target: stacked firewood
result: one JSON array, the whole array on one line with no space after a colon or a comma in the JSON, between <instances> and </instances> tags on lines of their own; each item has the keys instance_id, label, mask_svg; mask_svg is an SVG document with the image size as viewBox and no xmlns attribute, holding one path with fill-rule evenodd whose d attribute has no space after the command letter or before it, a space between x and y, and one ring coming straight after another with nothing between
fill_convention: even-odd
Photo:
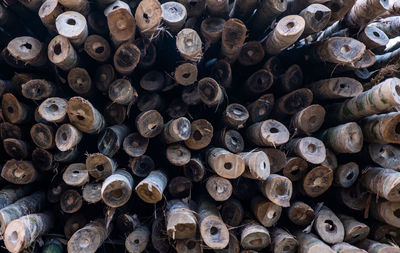
<instances>
[{"instance_id":1,"label":"stacked firewood","mask_svg":"<svg viewBox=\"0 0 400 253\"><path fill-rule=\"evenodd\" d=\"M400 114L400 41L400 0L180 0L176 1L139 0L0 0L0 66L1 124L0 232L4 248L11 252L89 253L94 252L176 252L180 253L221 252L382 253L400 252Z\"/></svg>"}]
</instances>

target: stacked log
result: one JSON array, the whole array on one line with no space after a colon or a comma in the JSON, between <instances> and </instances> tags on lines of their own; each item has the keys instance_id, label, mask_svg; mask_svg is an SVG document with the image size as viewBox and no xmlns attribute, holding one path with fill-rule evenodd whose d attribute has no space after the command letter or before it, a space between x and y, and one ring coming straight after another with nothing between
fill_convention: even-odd
<instances>
[{"instance_id":1,"label":"stacked log","mask_svg":"<svg viewBox=\"0 0 400 253\"><path fill-rule=\"evenodd\" d=\"M368 253L400 252L400 112L400 31L400 5L398 0L179 0L175 1L85 0L0 0L0 141L0 246L10 252L158 252L199 253L206 251L242 253L257 252L311 252Z\"/></svg>"}]
</instances>

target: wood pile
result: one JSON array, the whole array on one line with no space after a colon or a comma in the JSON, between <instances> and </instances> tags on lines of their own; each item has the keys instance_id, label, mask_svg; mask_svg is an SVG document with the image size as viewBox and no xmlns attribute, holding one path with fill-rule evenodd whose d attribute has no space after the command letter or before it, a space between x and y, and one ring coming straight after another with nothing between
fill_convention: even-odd
<instances>
[{"instance_id":1,"label":"wood pile","mask_svg":"<svg viewBox=\"0 0 400 253\"><path fill-rule=\"evenodd\" d=\"M0 134L1 143L0 216L1 251L17 252L76 253L105 252L252 253L256 252L293 253L400 253L400 227L400 41L400 0L180 0L174 1L142 0L0 0L0 93L1 97Z\"/></svg>"}]
</instances>

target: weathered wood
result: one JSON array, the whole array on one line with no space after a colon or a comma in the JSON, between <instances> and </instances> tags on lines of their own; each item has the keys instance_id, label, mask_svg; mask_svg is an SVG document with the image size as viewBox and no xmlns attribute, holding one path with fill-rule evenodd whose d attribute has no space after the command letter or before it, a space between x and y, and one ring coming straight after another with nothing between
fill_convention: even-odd
<instances>
[{"instance_id":1,"label":"weathered wood","mask_svg":"<svg viewBox=\"0 0 400 253\"><path fill-rule=\"evenodd\" d=\"M232 185L228 179L222 177L216 176L212 176L207 179L206 184L206 189L209 195L216 201L224 201L228 199L232 194Z\"/></svg>"},{"instance_id":2,"label":"weathered wood","mask_svg":"<svg viewBox=\"0 0 400 253\"><path fill-rule=\"evenodd\" d=\"M86 160L86 167L88 171L91 176L97 179L103 179L111 175L115 171L117 166L116 162L112 159L100 153L93 153L95 154L91 154L87 155Z\"/></svg>"},{"instance_id":3,"label":"weathered wood","mask_svg":"<svg viewBox=\"0 0 400 253\"><path fill-rule=\"evenodd\" d=\"M183 29L177 34L176 39L176 47L178 50L182 58L189 61L194 62L199 62L201 59L203 55L202 48L202 42L200 38L200 37L195 30L188 28L184 28L186 29Z\"/></svg>"},{"instance_id":4,"label":"weathered wood","mask_svg":"<svg viewBox=\"0 0 400 253\"><path fill-rule=\"evenodd\" d=\"M294 115L293 114L291 122L295 130L296 130L306 134L310 134L315 132L319 130L324 122L326 112L324 108L322 106L315 104L317 105L311 105L298 112Z\"/></svg>"},{"instance_id":5,"label":"weathered wood","mask_svg":"<svg viewBox=\"0 0 400 253\"><path fill-rule=\"evenodd\" d=\"M366 239L364 240L358 244L358 247L365 250L370 253L374 253L389 252L397 253L400 252L400 249L391 245L382 243L368 239Z\"/></svg>"},{"instance_id":6,"label":"weathered wood","mask_svg":"<svg viewBox=\"0 0 400 253\"><path fill-rule=\"evenodd\" d=\"M343 224L340 220L330 209L325 206L323 206L315 215L314 228L318 234L321 238L323 240L327 243L332 244L343 242L345 233Z\"/></svg>"},{"instance_id":7,"label":"weathered wood","mask_svg":"<svg viewBox=\"0 0 400 253\"><path fill-rule=\"evenodd\" d=\"M43 209L45 203L46 195L42 192L36 192L32 194L22 198L18 200L12 204L0 209L0 230L3 235L7 226L14 220L26 215L39 212Z\"/></svg>"},{"instance_id":8,"label":"weathered wood","mask_svg":"<svg viewBox=\"0 0 400 253\"><path fill-rule=\"evenodd\" d=\"M99 66L96 70L94 80L95 85L97 89L103 92L108 90L110 85L114 79L115 77L115 72L114 67L110 64L104 64Z\"/></svg>"},{"instance_id":9,"label":"weathered wood","mask_svg":"<svg viewBox=\"0 0 400 253\"><path fill-rule=\"evenodd\" d=\"M274 29L268 36L265 41L264 48L266 53L272 55L276 55L283 51L297 41L297 40L302 34L304 30L305 26L305 21L302 16L294 15L288 15L283 18L279 21Z\"/></svg>"},{"instance_id":10,"label":"weathered wood","mask_svg":"<svg viewBox=\"0 0 400 253\"><path fill-rule=\"evenodd\" d=\"M313 99L313 95L312 91L307 88L302 88L293 91L283 96L276 101L276 105L275 109L277 114L283 114L292 115L305 108L311 105Z\"/></svg>"},{"instance_id":11,"label":"weathered wood","mask_svg":"<svg viewBox=\"0 0 400 253\"><path fill-rule=\"evenodd\" d=\"M72 68L69 72L67 78L69 87L76 93L79 95L86 95L90 94L93 88L91 77L86 69L77 67L78 68Z\"/></svg>"},{"instance_id":12,"label":"weathered wood","mask_svg":"<svg viewBox=\"0 0 400 253\"><path fill-rule=\"evenodd\" d=\"M107 156L112 157L118 152L122 145L124 140L127 135L129 130L127 126L125 125L116 125L108 127L98 136L97 146L98 150L103 154Z\"/></svg>"},{"instance_id":13,"label":"weathered wood","mask_svg":"<svg viewBox=\"0 0 400 253\"><path fill-rule=\"evenodd\" d=\"M211 77L215 79L219 84L226 88L230 88L232 83L232 71L230 63L227 60L223 59L219 59L213 66L211 70Z\"/></svg>"},{"instance_id":14,"label":"weathered wood","mask_svg":"<svg viewBox=\"0 0 400 253\"><path fill-rule=\"evenodd\" d=\"M271 174L266 180L259 184L260 189L264 196L277 205L284 207L290 207L290 201L292 194L293 190L292 183L288 178L275 174Z\"/></svg>"},{"instance_id":15,"label":"weathered wood","mask_svg":"<svg viewBox=\"0 0 400 253\"><path fill-rule=\"evenodd\" d=\"M74 214L67 219L64 226L64 233L67 239L70 239L74 233L78 230L82 228L87 224L87 220L86 219L83 215L78 213L79 214Z\"/></svg>"},{"instance_id":16,"label":"weathered wood","mask_svg":"<svg viewBox=\"0 0 400 253\"><path fill-rule=\"evenodd\" d=\"M53 38L50 42L48 46L48 57L50 61L58 67L66 71L74 67L78 64L78 57L77 53L72 45L69 40L65 37L61 35L57 35L57 36Z\"/></svg>"},{"instance_id":17,"label":"weathered wood","mask_svg":"<svg viewBox=\"0 0 400 253\"><path fill-rule=\"evenodd\" d=\"M398 162L400 158L400 149L398 146L387 144L378 144L372 143L368 145L368 149L370 157L373 161L379 165L384 168L396 170L399 170L399 164Z\"/></svg>"},{"instance_id":18,"label":"weathered wood","mask_svg":"<svg viewBox=\"0 0 400 253\"><path fill-rule=\"evenodd\" d=\"M175 144L168 145L166 151L166 157L168 161L172 164L176 166L183 166L189 162L191 157L191 153L190 150L183 145L179 143L173 143Z\"/></svg>"},{"instance_id":19,"label":"weathered wood","mask_svg":"<svg viewBox=\"0 0 400 253\"><path fill-rule=\"evenodd\" d=\"M241 234L240 243L243 249L261 250L265 248L270 244L271 240L270 235L267 229L256 222L254 221L247 221L241 229Z\"/></svg>"},{"instance_id":20,"label":"weathered wood","mask_svg":"<svg viewBox=\"0 0 400 253\"><path fill-rule=\"evenodd\" d=\"M270 162L270 173L277 173L282 170L286 163L286 154L283 152L277 149L273 148L265 148L260 150L266 153Z\"/></svg>"},{"instance_id":21,"label":"weathered wood","mask_svg":"<svg viewBox=\"0 0 400 253\"><path fill-rule=\"evenodd\" d=\"M53 154L48 151L44 149L39 148L35 148L37 149L34 149L31 156L32 156L32 163L34 167L40 171L51 171L56 165L56 163Z\"/></svg>"},{"instance_id":22,"label":"weathered wood","mask_svg":"<svg viewBox=\"0 0 400 253\"><path fill-rule=\"evenodd\" d=\"M132 86L130 81L126 79L120 78L122 79L117 79L112 82L109 87L108 91L108 95L111 101L112 101L119 104L124 105L134 104L138 98L138 94L135 88Z\"/></svg>"},{"instance_id":23,"label":"weathered wood","mask_svg":"<svg viewBox=\"0 0 400 253\"><path fill-rule=\"evenodd\" d=\"M303 35L307 35L315 33L320 31L324 29L328 24L330 20L331 16L331 9L322 4L316 3L310 5L301 11L299 14L305 21L305 26L304 30Z\"/></svg>"},{"instance_id":24,"label":"weathered wood","mask_svg":"<svg viewBox=\"0 0 400 253\"><path fill-rule=\"evenodd\" d=\"M189 238L191 239L176 240L176 245L175 245L177 253L202 253L203 251L203 249L198 239L196 238Z\"/></svg>"},{"instance_id":25,"label":"weathered wood","mask_svg":"<svg viewBox=\"0 0 400 253\"><path fill-rule=\"evenodd\" d=\"M129 42L133 42L134 38L135 38L136 26L135 18L133 17L129 7L128 9L120 7L113 9L111 5L111 10L106 14L107 20L107 24L110 31L110 36L113 43L116 47L124 43Z\"/></svg>"},{"instance_id":26,"label":"weathered wood","mask_svg":"<svg viewBox=\"0 0 400 253\"><path fill-rule=\"evenodd\" d=\"M189 239L195 236L196 232L197 224L197 220L195 215L188 205L183 202L179 200L172 200L167 203L166 226L168 236L175 240L176 239Z\"/></svg>"},{"instance_id":27,"label":"weathered wood","mask_svg":"<svg viewBox=\"0 0 400 253\"><path fill-rule=\"evenodd\" d=\"M29 107L25 104L21 103L14 95L10 93L7 93L2 95L2 113L6 120L13 124L25 123L26 122L30 120L31 118L30 111L31 113L30 107Z\"/></svg>"},{"instance_id":28,"label":"weathered wood","mask_svg":"<svg viewBox=\"0 0 400 253\"><path fill-rule=\"evenodd\" d=\"M331 1L327 1L323 4L325 5L332 10L330 22L329 24L333 24L337 21L342 19L349 11L354 5L356 1L357 0L350 0L346 1L340 0L333 0Z\"/></svg>"},{"instance_id":29,"label":"weathered wood","mask_svg":"<svg viewBox=\"0 0 400 253\"><path fill-rule=\"evenodd\" d=\"M283 176L287 177L288 178L293 182L301 180L304 176L305 173L308 168L308 163L303 159L299 157L290 157L286 158L286 163L283 168L282 172Z\"/></svg>"},{"instance_id":30,"label":"weathered wood","mask_svg":"<svg viewBox=\"0 0 400 253\"><path fill-rule=\"evenodd\" d=\"M184 63L178 66L177 66L174 73L174 77L177 83L181 85L186 86L192 85L197 79L198 75L198 71L197 66L191 63Z\"/></svg>"},{"instance_id":31,"label":"weathered wood","mask_svg":"<svg viewBox=\"0 0 400 253\"><path fill-rule=\"evenodd\" d=\"M338 243L332 246L332 248L335 252L342 253L348 252L361 253L366 253L366 251L358 248L350 244L345 242L340 242L342 243Z\"/></svg>"},{"instance_id":32,"label":"weathered wood","mask_svg":"<svg viewBox=\"0 0 400 253\"><path fill-rule=\"evenodd\" d=\"M393 242L393 241L397 243L399 240L399 235L398 228L395 227L384 223L375 223L371 228L371 238L374 240L384 243L389 243Z\"/></svg>"},{"instance_id":33,"label":"weathered wood","mask_svg":"<svg viewBox=\"0 0 400 253\"><path fill-rule=\"evenodd\" d=\"M129 42L124 42L126 43L121 44L116 50L114 54L113 61L114 66L116 71L123 75L128 75L132 73L137 66L139 62L141 55L141 53L138 47L134 44Z\"/></svg>"},{"instance_id":34,"label":"weathered wood","mask_svg":"<svg viewBox=\"0 0 400 253\"><path fill-rule=\"evenodd\" d=\"M57 123L61 123L65 121L67 114L67 100L62 98L56 97L50 97L52 98L48 98L42 102L38 108L38 112L41 118L45 120L47 122Z\"/></svg>"},{"instance_id":35,"label":"weathered wood","mask_svg":"<svg viewBox=\"0 0 400 253\"><path fill-rule=\"evenodd\" d=\"M21 139L22 137L22 133L20 127L16 125L12 124L8 122L3 122L1 123L0 124L0 139L2 140L8 138L14 138ZM48 139L51 140L51 138Z\"/></svg>"},{"instance_id":36,"label":"weathered wood","mask_svg":"<svg viewBox=\"0 0 400 253\"><path fill-rule=\"evenodd\" d=\"M344 124L340 125L328 129L323 132L321 138L324 142L326 146L332 150L337 153L357 153L361 151L363 144L363 134L361 129L358 124L354 122Z\"/></svg>"},{"instance_id":37,"label":"weathered wood","mask_svg":"<svg viewBox=\"0 0 400 253\"><path fill-rule=\"evenodd\" d=\"M168 184L168 190L169 194L175 198L183 198L187 197L191 195L192 187L192 183L190 179L186 177L182 176L179 176L172 178Z\"/></svg>"},{"instance_id":38,"label":"weathered wood","mask_svg":"<svg viewBox=\"0 0 400 253\"><path fill-rule=\"evenodd\" d=\"M257 41L249 41L245 43L241 49L238 59L239 63L242 65L247 66L251 66L256 65L262 61L265 55L265 53L263 47L261 43ZM240 2L241 1L237 1L236 4Z\"/></svg>"},{"instance_id":39,"label":"weathered wood","mask_svg":"<svg viewBox=\"0 0 400 253\"><path fill-rule=\"evenodd\" d=\"M316 50L316 54L322 62L326 62L338 64L344 64L353 63L361 59L366 49L365 45L357 40L351 38L343 37L333 37L324 41L317 45Z\"/></svg>"},{"instance_id":40,"label":"weathered wood","mask_svg":"<svg viewBox=\"0 0 400 253\"><path fill-rule=\"evenodd\" d=\"M289 139L289 132L285 125L275 120L266 120L261 122L256 123L250 126L246 130L246 135L249 140L254 144L260 146L271 146L275 147L287 143Z\"/></svg>"},{"instance_id":41,"label":"weathered wood","mask_svg":"<svg viewBox=\"0 0 400 253\"><path fill-rule=\"evenodd\" d=\"M249 120L254 123L262 121L267 120L270 114L271 113L275 103L275 99L273 94L265 94L253 102L248 105L246 107L249 112Z\"/></svg>"},{"instance_id":42,"label":"weathered wood","mask_svg":"<svg viewBox=\"0 0 400 253\"><path fill-rule=\"evenodd\" d=\"M211 44L217 43L221 38L224 27L226 21L222 18L218 17L208 17L203 20L201 24L201 33L204 38L206 44L210 45Z\"/></svg>"},{"instance_id":43,"label":"weathered wood","mask_svg":"<svg viewBox=\"0 0 400 253\"><path fill-rule=\"evenodd\" d=\"M163 73L159 71L153 70L146 73L146 74L142 76L139 83L142 88L147 91L158 91L164 88L165 82L166 82L165 78L164 73Z\"/></svg>"},{"instance_id":44,"label":"weathered wood","mask_svg":"<svg viewBox=\"0 0 400 253\"><path fill-rule=\"evenodd\" d=\"M315 98L319 100L331 100L336 99L356 97L363 91L363 87L360 82L352 78L344 77L340 77L338 78L334 78L321 80L313 83L309 85L309 86L313 93Z\"/></svg>"},{"instance_id":45,"label":"weathered wood","mask_svg":"<svg viewBox=\"0 0 400 253\"><path fill-rule=\"evenodd\" d=\"M55 136L55 141L56 145L59 150L64 152L65 151L71 150L77 147L77 146L80 142L82 138L82 133L76 128L73 125L69 124L62 124L57 130Z\"/></svg>"},{"instance_id":46,"label":"weathered wood","mask_svg":"<svg viewBox=\"0 0 400 253\"><path fill-rule=\"evenodd\" d=\"M376 27L380 30L384 32L390 40L391 39L396 37L399 35L399 31L398 29L400 25L400 23L399 16L393 16L389 17L383 18L373 22L371 25Z\"/></svg>"},{"instance_id":47,"label":"weathered wood","mask_svg":"<svg viewBox=\"0 0 400 253\"><path fill-rule=\"evenodd\" d=\"M221 146L231 152L236 154L242 152L244 149L244 144L245 146L244 140L242 136L239 131L233 130L228 130L224 129L216 133L216 142Z\"/></svg>"},{"instance_id":48,"label":"weathered wood","mask_svg":"<svg viewBox=\"0 0 400 253\"><path fill-rule=\"evenodd\" d=\"M1 173L1 177L11 183L20 185L23 184L28 184L33 182L37 180L39 176L38 172L37 171L34 167L32 163L33 162L28 161L11 159L6 162L3 167Z\"/></svg>"},{"instance_id":49,"label":"weathered wood","mask_svg":"<svg viewBox=\"0 0 400 253\"><path fill-rule=\"evenodd\" d=\"M152 92L150 93L142 93L139 97L136 104L139 111L144 112L148 111L153 110L163 111L165 106L165 101L161 96L161 95L157 93Z\"/></svg>"},{"instance_id":50,"label":"weathered wood","mask_svg":"<svg viewBox=\"0 0 400 253\"><path fill-rule=\"evenodd\" d=\"M59 15L56 20L56 27L58 34L65 37L69 39L69 40L74 46L78 46L82 45L85 41L88 35L88 29L86 20L84 16L78 12L74 11L66 11Z\"/></svg>"},{"instance_id":51,"label":"weathered wood","mask_svg":"<svg viewBox=\"0 0 400 253\"><path fill-rule=\"evenodd\" d=\"M211 142L213 135L213 129L214 129L211 123L204 119L197 119L199 120L192 121L190 127L191 131L190 135L188 139L184 141L186 146L191 149L195 150L199 150L204 148L208 146Z\"/></svg>"},{"instance_id":52,"label":"weathered wood","mask_svg":"<svg viewBox=\"0 0 400 253\"><path fill-rule=\"evenodd\" d=\"M385 12L389 7L389 2L385 0L364 0L362 1L356 1L354 5L347 14L345 18L346 24L352 28L356 29L367 24L371 20L372 20Z\"/></svg>"},{"instance_id":53,"label":"weathered wood","mask_svg":"<svg viewBox=\"0 0 400 253\"><path fill-rule=\"evenodd\" d=\"M292 91L303 87L303 82L304 77L302 68L299 65L296 64L292 65L286 70L284 74L279 77L280 85L277 87L279 92L282 93L288 93Z\"/></svg>"},{"instance_id":54,"label":"weathered wood","mask_svg":"<svg viewBox=\"0 0 400 253\"><path fill-rule=\"evenodd\" d=\"M185 141L189 139L191 132L191 126L190 122L187 118L183 117L179 117L181 118L171 120L164 125L164 128L162 134L163 139L165 143L169 144L182 141Z\"/></svg>"},{"instance_id":55,"label":"weathered wood","mask_svg":"<svg viewBox=\"0 0 400 253\"><path fill-rule=\"evenodd\" d=\"M395 171L390 169L386 169L378 167L367 167L362 175L360 180L363 186L368 190L390 201L399 201L400 197L400 191L399 193L400 183L400 177L398 176L400 172Z\"/></svg>"},{"instance_id":56,"label":"weathered wood","mask_svg":"<svg viewBox=\"0 0 400 253\"><path fill-rule=\"evenodd\" d=\"M358 35L358 39L365 44L367 48L372 49L385 46L388 44L389 40L388 36L381 30L375 26L366 26L362 32Z\"/></svg>"},{"instance_id":57,"label":"weathered wood","mask_svg":"<svg viewBox=\"0 0 400 253\"><path fill-rule=\"evenodd\" d=\"M256 32L261 32L265 31L275 18L276 18L287 9L287 1L285 0L281 1L275 0L270 0L266 1L263 1L255 13L252 19L251 29L252 28Z\"/></svg>"},{"instance_id":58,"label":"weathered wood","mask_svg":"<svg viewBox=\"0 0 400 253\"><path fill-rule=\"evenodd\" d=\"M228 62L231 63L235 62L239 56L241 49L246 38L246 34L247 30L245 25L240 19L232 18L225 22L221 37L221 53L223 57L225 57ZM211 1L213 0L208 0Z\"/></svg>"},{"instance_id":59,"label":"weathered wood","mask_svg":"<svg viewBox=\"0 0 400 253\"><path fill-rule=\"evenodd\" d=\"M270 164L268 156L263 152L261 151L256 151L254 152L248 152L240 153L239 155L241 156L245 163L245 171L242 175L242 176L253 179L262 180L266 180L270 174Z\"/></svg>"},{"instance_id":60,"label":"weathered wood","mask_svg":"<svg viewBox=\"0 0 400 253\"><path fill-rule=\"evenodd\" d=\"M206 169L204 164L202 160L198 157L192 157L187 164L184 165L184 172L185 176L189 178L194 182L200 182L204 177L206 173Z\"/></svg>"},{"instance_id":61,"label":"weathered wood","mask_svg":"<svg viewBox=\"0 0 400 253\"><path fill-rule=\"evenodd\" d=\"M130 253L139 253L143 252L146 248L149 241L150 233L149 229L147 227L143 226L138 226L133 232L129 234L125 241L125 246L126 250Z\"/></svg>"},{"instance_id":62,"label":"weathered wood","mask_svg":"<svg viewBox=\"0 0 400 253\"><path fill-rule=\"evenodd\" d=\"M303 189L306 194L307 195L311 197L317 197L324 193L329 189L332 184L334 178L334 174L332 169L322 166L317 166L311 170L305 175L303 179L302 184Z\"/></svg>"},{"instance_id":63,"label":"weathered wood","mask_svg":"<svg viewBox=\"0 0 400 253\"><path fill-rule=\"evenodd\" d=\"M104 128L105 124L103 116L100 113L89 101L81 97L73 97L69 99L67 106L67 111L68 117L71 123L81 131L89 134L98 133Z\"/></svg>"},{"instance_id":64,"label":"weathered wood","mask_svg":"<svg viewBox=\"0 0 400 253\"><path fill-rule=\"evenodd\" d=\"M144 68L148 68L152 66L153 66L156 61L157 53L155 45L148 39L144 38L139 38L134 41L135 45L139 48L141 54L140 55L140 60L138 64L139 67Z\"/></svg>"},{"instance_id":65,"label":"weathered wood","mask_svg":"<svg viewBox=\"0 0 400 253\"><path fill-rule=\"evenodd\" d=\"M64 182L68 185L75 186L83 186L87 183L89 182L89 175L87 170L86 169L86 165L83 163L73 163L75 164L70 164L65 170L63 174L63 178Z\"/></svg>"},{"instance_id":66,"label":"weathered wood","mask_svg":"<svg viewBox=\"0 0 400 253\"><path fill-rule=\"evenodd\" d=\"M206 4L207 12L210 16L216 16L225 18L228 16L230 8L229 5L230 4L228 0L216 1L218 0L206 0Z\"/></svg>"},{"instance_id":67,"label":"weathered wood","mask_svg":"<svg viewBox=\"0 0 400 253\"><path fill-rule=\"evenodd\" d=\"M102 199L106 205L114 208L122 206L128 202L131 196L134 182L132 177L129 172L122 169L117 170L111 175L105 179L102 185L101 191L101 195Z\"/></svg>"},{"instance_id":68,"label":"weathered wood","mask_svg":"<svg viewBox=\"0 0 400 253\"><path fill-rule=\"evenodd\" d=\"M224 94L222 89L220 85L213 78L205 77L198 82L197 87L198 92L200 100L205 104L210 107L215 107L221 105L224 100Z\"/></svg>"},{"instance_id":69,"label":"weathered wood","mask_svg":"<svg viewBox=\"0 0 400 253\"><path fill-rule=\"evenodd\" d=\"M274 79L272 73L264 69L260 69L252 74L246 81L246 88L250 94L258 95L259 94L265 93L266 91L270 89L273 84Z\"/></svg>"},{"instance_id":70,"label":"weathered wood","mask_svg":"<svg viewBox=\"0 0 400 253\"><path fill-rule=\"evenodd\" d=\"M303 138L295 138L289 141L286 147L290 152L295 154L309 162L313 164L319 164L323 162L325 160L326 156L326 151L325 146L322 141L316 138L312 137L305 137Z\"/></svg>"},{"instance_id":71,"label":"weathered wood","mask_svg":"<svg viewBox=\"0 0 400 253\"><path fill-rule=\"evenodd\" d=\"M295 235L297 239L299 244L298 247L298 252L301 253L307 253L320 252L333 253L336 251L334 251L326 244L322 241L318 239L318 237L311 233L299 232L298 231Z\"/></svg>"},{"instance_id":72,"label":"weathered wood","mask_svg":"<svg viewBox=\"0 0 400 253\"><path fill-rule=\"evenodd\" d=\"M197 212L199 228L202 239L207 246L213 249L223 249L228 245L229 241L229 234L228 230L226 226L222 220L218 211L216 207L212 203L207 200L202 200L198 202L198 208Z\"/></svg>"},{"instance_id":73,"label":"weathered wood","mask_svg":"<svg viewBox=\"0 0 400 253\"><path fill-rule=\"evenodd\" d=\"M95 203L99 202L102 198L101 197L101 190L102 184L100 183L87 183L84 187L82 191L82 196L85 201L92 204Z\"/></svg>"},{"instance_id":74,"label":"weathered wood","mask_svg":"<svg viewBox=\"0 0 400 253\"><path fill-rule=\"evenodd\" d=\"M349 216L345 215L339 215L339 219L340 219L343 225L345 230L345 234L344 241L348 243L354 244L355 243L364 240L369 235L370 229L366 224L360 222Z\"/></svg>"},{"instance_id":75,"label":"weathered wood","mask_svg":"<svg viewBox=\"0 0 400 253\"><path fill-rule=\"evenodd\" d=\"M235 103L231 104L229 104L225 109L223 113L223 122L230 127L236 129L243 128L246 122L249 117L249 114L247 110L243 105Z\"/></svg>"},{"instance_id":76,"label":"weathered wood","mask_svg":"<svg viewBox=\"0 0 400 253\"><path fill-rule=\"evenodd\" d=\"M24 216L12 221L11 223L7 225L7 228L4 233L4 242L7 249L8 250L13 253L20 252L24 249L26 249L32 245L40 236L48 232L52 228L54 223L52 215L48 213L39 213L35 214L31 214Z\"/></svg>"},{"instance_id":77,"label":"weathered wood","mask_svg":"<svg viewBox=\"0 0 400 253\"><path fill-rule=\"evenodd\" d=\"M254 215L261 224L266 227L270 227L275 226L279 219L280 219L282 211L282 207L260 196L257 196L252 199L251 204L251 208Z\"/></svg>"},{"instance_id":78,"label":"weathered wood","mask_svg":"<svg viewBox=\"0 0 400 253\"><path fill-rule=\"evenodd\" d=\"M231 227L235 227L239 226L242 222L245 214L244 208L240 201L234 198L230 198L222 204L220 211L222 219L223 220L225 224Z\"/></svg>"},{"instance_id":79,"label":"weathered wood","mask_svg":"<svg viewBox=\"0 0 400 253\"><path fill-rule=\"evenodd\" d=\"M142 155L142 156L131 158L133 159L130 159L128 167L131 169L133 174L139 177L146 177L153 169L154 171L155 165L154 161L150 156L146 155Z\"/></svg>"},{"instance_id":80,"label":"weathered wood","mask_svg":"<svg viewBox=\"0 0 400 253\"><path fill-rule=\"evenodd\" d=\"M367 116L370 116L378 113L382 113L388 111L391 107L400 105L400 79L394 78L390 78L376 85L369 90L363 92L357 96L346 101L340 104L336 104L332 106L334 108L328 108L331 112L328 118L333 122L348 122L354 120L358 120Z\"/></svg>"},{"instance_id":81,"label":"weathered wood","mask_svg":"<svg viewBox=\"0 0 400 253\"><path fill-rule=\"evenodd\" d=\"M56 89L55 85L51 82L43 79L33 79L21 85L22 93L22 94L25 98L33 100L42 100L44 99L55 95Z\"/></svg>"},{"instance_id":82,"label":"weathered wood","mask_svg":"<svg viewBox=\"0 0 400 253\"><path fill-rule=\"evenodd\" d=\"M182 4L177 2L169 1L171 2L166 2L162 4L161 5L162 17L163 21L167 26L171 32L176 33L182 28L186 21L187 16L187 12L185 6Z\"/></svg>"},{"instance_id":83,"label":"weathered wood","mask_svg":"<svg viewBox=\"0 0 400 253\"><path fill-rule=\"evenodd\" d=\"M81 195L78 191L71 189L63 192L60 198L60 207L63 212L68 213L75 213L80 210L83 204L82 196Z\"/></svg>"},{"instance_id":84,"label":"weathered wood","mask_svg":"<svg viewBox=\"0 0 400 253\"><path fill-rule=\"evenodd\" d=\"M154 171L153 171L137 185L135 189L137 194L141 199L147 203L156 203L162 200L163 196L163 193L167 185L167 181L168 181L167 177L162 171L158 170Z\"/></svg>"},{"instance_id":85,"label":"weathered wood","mask_svg":"<svg viewBox=\"0 0 400 253\"><path fill-rule=\"evenodd\" d=\"M272 228L271 235L271 247L273 252L275 253L282 252L293 253L297 251L298 243L297 239L295 237L285 230L280 228Z\"/></svg>"},{"instance_id":86,"label":"weathered wood","mask_svg":"<svg viewBox=\"0 0 400 253\"><path fill-rule=\"evenodd\" d=\"M158 36L157 32L162 18L162 11L160 3L156 0L142 0L139 4L136 10L135 15L136 24L142 36L151 40L152 39Z\"/></svg>"},{"instance_id":87,"label":"weathered wood","mask_svg":"<svg viewBox=\"0 0 400 253\"><path fill-rule=\"evenodd\" d=\"M9 187L11 186L6 187L1 190L0 191L0 209L1 209L9 205L10 205L19 199L20 199L28 194L32 192L33 189L31 185L25 185L27 186L19 187Z\"/></svg>"},{"instance_id":88,"label":"weathered wood","mask_svg":"<svg viewBox=\"0 0 400 253\"><path fill-rule=\"evenodd\" d=\"M42 252L43 253L62 253L63 249L63 246L59 239L51 238L47 240L46 241L43 247Z\"/></svg>"},{"instance_id":89,"label":"weathered wood","mask_svg":"<svg viewBox=\"0 0 400 253\"><path fill-rule=\"evenodd\" d=\"M68 251L72 253L87 252L95 252L103 243L108 236L110 232L108 228L105 225L104 220L98 219L91 222L82 228L75 232L69 240L67 245Z\"/></svg>"},{"instance_id":90,"label":"weathered wood","mask_svg":"<svg viewBox=\"0 0 400 253\"><path fill-rule=\"evenodd\" d=\"M20 37L17 37L10 41L7 46L4 50L8 53L10 57L21 62L25 65L29 65L35 67L41 67L45 65L47 61L45 54L45 48L43 44L38 40L32 37L28 36L24 36Z\"/></svg>"},{"instance_id":91,"label":"weathered wood","mask_svg":"<svg viewBox=\"0 0 400 253\"><path fill-rule=\"evenodd\" d=\"M209 165L219 176L231 179L239 177L245 170L245 163L243 159L238 155L232 153L222 148L210 148L207 152L207 161Z\"/></svg>"},{"instance_id":92,"label":"weathered wood","mask_svg":"<svg viewBox=\"0 0 400 253\"><path fill-rule=\"evenodd\" d=\"M3 140L3 147L5 152L11 157L19 160L28 158L30 152L30 148L29 144L22 140L13 138L7 138Z\"/></svg>"},{"instance_id":93,"label":"weathered wood","mask_svg":"<svg viewBox=\"0 0 400 253\"><path fill-rule=\"evenodd\" d=\"M310 224L314 219L315 215L314 211L309 205L305 203L300 201L295 201L289 208L287 212L288 217L290 221L297 225L301 226L305 226Z\"/></svg>"},{"instance_id":94,"label":"weathered wood","mask_svg":"<svg viewBox=\"0 0 400 253\"><path fill-rule=\"evenodd\" d=\"M137 116L135 120L136 126L137 129L140 134L141 135L146 138L152 138L156 136L162 132L164 124L164 120L161 114L156 110L151 110L143 112Z\"/></svg>"},{"instance_id":95,"label":"weathered wood","mask_svg":"<svg viewBox=\"0 0 400 253\"><path fill-rule=\"evenodd\" d=\"M335 183L340 186L346 188L347 188L354 184L358 177L359 173L359 165L353 162L350 162L339 166L335 171Z\"/></svg>"},{"instance_id":96,"label":"weathered wood","mask_svg":"<svg viewBox=\"0 0 400 253\"><path fill-rule=\"evenodd\" d=\"M66 9L71 11L75 11L80 13L85 16L87 16L89 11L90 6L89 5L89 1L87 0L60 0L59 3Z\"/></svg>"},{"instance_id":97,"label":"weathered wood","mask_svg":"<svg viewBox=\"0 0 400 253\"><path fill-rule=\"evenodd\" d=\"M360 124L362 127L363 132L364 140L371 143L400 143L400 135L399 137L400 129L400 114L395 112L390 113L370 116L363 119Z\"/></svg>"},{"instance_id":98,"label":"weathered wood","mask_svg":"<svg viewBox=\"0 0 400 253\"><path fill-rule=\"evenodd\" d=\"M360 211L365 209L367 204L367 200L368 194L365 190L361 188L359 183L355 184L351 187L347 189L346 188L342 188L339 192L339 198L342 203L350 209Z\"/></svg>"}]
</instances>

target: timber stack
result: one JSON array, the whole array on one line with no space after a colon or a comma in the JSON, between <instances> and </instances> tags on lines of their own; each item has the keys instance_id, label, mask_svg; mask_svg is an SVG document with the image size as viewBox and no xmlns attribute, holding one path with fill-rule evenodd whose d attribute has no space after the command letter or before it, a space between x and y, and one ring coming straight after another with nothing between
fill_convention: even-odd
<instances>
[{"instance_id":1,"label":"timber stack","mask_svg":"<svg viewBox=\"0 0 400 253\"><path fill-rule=\"evenodd\" d=\"M400 0L94 0L0 0L0 246L9 252L80 253L108 252L247 253L265 252L282 253L400 253L400 88Z\"/></svg>"}]
</instances>

